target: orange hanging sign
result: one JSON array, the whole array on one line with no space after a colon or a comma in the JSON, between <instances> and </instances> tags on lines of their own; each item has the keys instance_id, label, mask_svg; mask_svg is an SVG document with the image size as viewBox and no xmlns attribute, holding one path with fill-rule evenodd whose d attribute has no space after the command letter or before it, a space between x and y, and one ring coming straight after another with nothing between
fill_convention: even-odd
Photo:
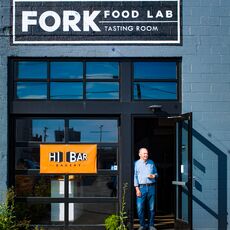
<instances>
[{"instance_id":1,"label":"orange hanging sign","mask_svg":"<svg viewBox=\"0 0 230 230\"><path fill-rule=\"evenodd\" d=\"M97 173L97 145L95 144L40 144L40 174L67 174L88 173Z\"/></svg>"}]
</instances>

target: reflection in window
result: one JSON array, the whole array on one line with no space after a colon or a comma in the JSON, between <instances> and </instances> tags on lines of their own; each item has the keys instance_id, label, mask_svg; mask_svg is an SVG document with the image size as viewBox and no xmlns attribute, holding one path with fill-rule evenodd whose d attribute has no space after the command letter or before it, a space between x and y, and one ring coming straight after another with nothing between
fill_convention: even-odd
<instances>
[{"instance_id":1,"label":"reflection in window","mask_svg":"<svg viewBox=\"0 0 230 230\"><path fill-rule=\"evenodd\" d=\"M119 99L119 83L103 82L90 82L86 84L86 98L89 99Z\"/></svg>"},{"instance_id":2,"label":"reflection in window","mask_svg":"<svg viewBox=\"0 0 230 230\"><path fill-rule=\"evenodd\" d=\"M162 99L169 100L173 100L177 99L177 84L174 82L150 82L135 82L134 85L134 99L139 99L137 100L144 99L156 99L160 100Z\"/></svg>"},{"instance_id":3,"label":"reflection in window","mask_svg":"<svg viewBox=\"0 0 230 230\"><path fill-rule=\"evenodd\" d=\"M119 66L117 62L86 62L86 78L89 79L118 79L119 75Z\"/></svg>"},{"instance_id":4,"label":"reflection in window","mask_svg":"<svg viewBox=\"0 0 230 230\"><path fill-rule=\"evenodd\" d=\"M111 170L115 170L114 167L115 166L117 166L117 161L118 151L117 147L105 146L101 147L98 147L97 153L97 157L98 163L97 165L98 169L104 169Z\"/></svg>"},{"instance_id":5,"label":"reflection in window","mask_svg":"<svg viewBox=\"0 0 230 230\"><path fill-rule=\"evenodd\" d=\"M54 225L64 221L64 203L50 203L46 204L40 203L31 203L17 202L15 205L15 209L17 216L16 215L17 220L23 220L26 218L25 217L30 220L30 224L41 224L46 225L44 224Z\"/></svg>"},{"instance_id":6,"label":"reflection in window","mask_svg":"<svg viewBox=\"0 0 230 230\"><path fill-rule=\"evenodd\" d=\"M119 62L104 62L56 61L18 61L17 64L17 69L15 79L16 95L14 96L18 99L24 99L69 100L93 99L104 100L119 99Z\"/></svg>"},{"instance_id":7,"label":"reflection in window","mask_svg":"<svg viewBox=\"0 0 230 230\"><path fill-rule=\"evenodd\" d=\"M70 176L71 190L70 194L71 193L73 197L117 197L117 177L115 176L81 176L73 175L75 176Z\"/></svg>"},{"instance_id":8,"label":"reflection in window","mask_svg":"<svg viewBox=\"0 0 230 230\"><path fill-rule=\"evenodd\" d=\"M18 63L18 76L16 76L20 79L46 79L47 77L47 62L31 61L21 61L19 62Z\"/></svg>"},{"instance_id":9,"label":"reflection in window","mask_svg":"<svg viewBox=\"0 0 230 230\"><path fill-rule=\"evenodd\" d=\"M176 79L176 62L135 62L134 65L134 79Z\"/></svg>"},{"instance_id":10,"label":"reflection in window","mask_svg":"<svg viewBox=\"0 0 230 230\"><path fill-rule=\"evenodd\" d=\"M118 127L117 120L93 120L89 119L81 120L75 119L77 120L70 120L69 123L69 128L70 128L73 135L70 139L75 142L92 142L96 143L101 142L112 142L117 143L118 141Z\"/></svg>"},{"instance_id":11,"label":"reflection in window","mask_svg":"<svg viewBox=\"0 0 230 230\"><path fill-rule=\"evenodd\" d=\"M54 120L32 119L17 119L16 124L16 137L17 141L24 141L43 142L63 142L64 140L64 120Z\"/></svg>"},{"instance_id":12,"label":"reflection in window","mask_svg":"<svg viewBox=\"0 0 230 230\"><path fill-rule=\"evenodd\" d=\"M40 152L39 148L23 147L18 147L16 148L15 161L15 169L18 170L36 169L39 169L40 167Z\"/></svg>"},{"instance_id":13,"label":"reflection in window","mask_svg":"<svg viewBox=\"0 0 230 230\"><path fill-rule=\"evenodd\" d=\"M93 225L104 224L104 220L106 217L112 213L116 213L117 209L117 204L115 203L104 203L100 202L100 204L96 203L69 203L69 219L72 223L72 225L77 225L86 224L87 221L87 225Z\"/></svg>"},{"instance_id":14,"label":"reflection in window","mask_svg":"<svg viewBox=\"0 0 230 230\"><path fill-rule=\"evenodd\" d=\"M23 175L16 175L15 180L15 188L16 196L23 197L54 197L52 198L64 197L64 177L62 176L53 176Z\"/></svg>"},{"instance_id":15,"label":"reflection in window","mask_svg":"<svg viewBox=\"0 0 230 230\"><path fill-rule=\"evenodd\" d=\"M32 120L32 124L33 130L32 129L33 135L34 136L42 136L42 142L63 142L64 140L64 120L42 120L38 119L40 120Z\"/></svg>"},{"instance_id":16,"label":"reflection in window","mask_svg":"<svg viewBox=\"0 0 230 230\"><path fill-rule=\"evenodd\" d=\"M117 211L118 200L118 167L117 163L118 159L118 120L114 118L107 119L103 118L68 119L22 118L17 118L15 126L16 139L15 154L14 158L15 164L14 186L17 200L16 204L16 215L19 220L25 217L30 219L32 225L40 224L45 225L63 225L65 221L70 225L79 225L90 226L94 230L96 225L103 226L105 217ZM62 175L40 175L39 171L40 165L40 143L52 143L54 142L63 143L81 142L98 143L104 142L98 145L98 153L97 162L98 174L88 175L84 174L70 175L66 177ZM89 197L93 199L100 199L91 204L87 199ZM73 198L78 198L78 203L71 203ZM68 207L68 218L65 220L65 211ZM55 197L59 201L55 203L51 203ZM67 136L64 131L66 129ZM68 191L68 194L64 193Z\"/></svg>"},{"instance_id":17,"label":"reflection in window","mask_svg":"<svg viewBox=\"0 0 230 230\"><path fill-rule=\"evenodd\" d=\"M83 84L81 83L72 83L56 82L52 82L50 87L50 98L53 99L82 99L83 97Z\"/></svg>"},{"instance_id":18,"label":"reflection in window","mask_svg":"<svg viewBox=\"0 0 230 230\"><path fill-rule=\"evenodd\" d=\"M82 79L83 77L83 63L81 62L51 62L50 65L50 77L53 79Z\"/></svg>"},{"instance_id":19,"label":"reflection in window","mask_svg":"<svg viewBox=\"0 0 230 230\"><path fill-rule=\"evenodd\" d=\"M20 99L47 99L47 83L39 82L18 82L17 85L17 98Z\"/></svg>"}]
</instances>

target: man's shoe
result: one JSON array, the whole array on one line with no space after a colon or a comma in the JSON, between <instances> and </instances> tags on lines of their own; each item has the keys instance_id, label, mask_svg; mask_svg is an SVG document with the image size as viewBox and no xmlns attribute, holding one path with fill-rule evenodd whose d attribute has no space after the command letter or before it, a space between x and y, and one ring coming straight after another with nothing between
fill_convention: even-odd
<instances>
[{"instance_id":1,"label":"man's shoe","mask_svg":"<svg viewBox=\"0 0 230 230\"><path fill-rule=\"evenodd\" d=\"M151 226L150 225L149 230L157 230L155 227Z\"/></svg>"},{"instance_id":2,"label":"man's shoe","mask_svg":"<svg viewBox=\"0 0 230 230\"><path fill-rule=\"evenodd\" d=\"M141 226L137 229L139 230L143 230L146 229L142 226Z\"/></svg>"}]
</instances>

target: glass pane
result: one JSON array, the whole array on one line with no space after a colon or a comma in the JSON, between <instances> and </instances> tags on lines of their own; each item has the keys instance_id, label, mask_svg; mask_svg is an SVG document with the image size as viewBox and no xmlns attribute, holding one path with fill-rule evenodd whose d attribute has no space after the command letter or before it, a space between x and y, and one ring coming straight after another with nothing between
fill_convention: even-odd
<instances>
[{"instance_id":1,"label":"glass pane","mask_svg":"<svg viewBox=\"0 0 230 230\"><path fill-rule=\"evenodd\" d=\"M59 224L63 224L64 218L64 203L55 203L47 204L29 203L17 202L15 206L16 214L18 220L21 220L25 218L25 217L31 221L30 224L47 224L52 225Z\"/></svg>"},{"instance_id":2,"label":"glass pane","mask_svg":"<svg viewBox=\"0 0 230 230\"><path fill-rule=\"evenodd\" d=\"M86 98L89 99L119 99L119 83L103 82L97 83L99 82L91 82L86 84Z\"/></svg>"},{"instance_id":3,"label":"glass pane","mask_svg":"<svg viewBox=\"0 0 230 230\"><path fill-rule=\"evenodd\" d=\"M118 151L117 147L111 147L107 146L105 147L98 147L98 151L97 155L98 161L98 169L103 169L118 170L117 165L117 161Z\"/></svg>"},{"instance_id":4,"label":"glass pane","mask_svg":"<svg viewBox=\"0 0 230 230\"><path fill-rule=\"evenodd\" d=\"M176 100L177 98L177 84L173 82L135 82L134 85L134 99L141 100L155 99L158 100Z\"/></svg>"},{"instance_id":5,"label":"glass pane","mask_svg":"<svg viewBox=\"0 0 230 230\"><path fill-rule=\"evenodd\" d=\"M134 79L176 79L176 73L177 75L176 66L176 62L135 62L134 65Z\"/></svg>"},{"instance_id":6,"label":"glass pane","mask_svg":"<svg viewBox=\"0 0 230 230\"><path fill-rule=\"evenodd\" d=\"M119 66L118 62L87 62L86 65L86 78L89 79L118 79L119 77Z\"/></svg>"},{"instance_id":7,"label":"glass pane","mask_svg":"<svg viewBox=\"0 0 230 230\"><path fill-rule=\"evenodd\" d=\"M53 99L82 99L83 97L83 85L82 83L70 82L72 83L56 82L52 82L50 85L50 98Z\"/></svg>"},{"instance_id":8,"label":"glass pane","mask_svg":"<svg viewBox=\"0 0 230 230\"><path fill-rule=\"evenodd\" d=\"M81 62L51 62L50 65L50 77L54 79L82 79L83 77L83 63Z\"/></svg>"},{"instance_id":9,"label":"glass pane","mask_svg":"<svg viewBox=\"0 0 230 230\"><path fill-rule=\"evenodd\" d=\"M17 119L16 122L16 140L19 141L43 142L63 142L64 140L64 120L53 120L49 119L45 120L41 119Z\"/></svg>"},{"instance_id":10,"label":"glass pane","mask_svg":"<svg viewBox=\"0 0 230 230\"><path fill-rule=\"evenodd\" d=\"M187 126L188 128L188 122L186 121L183 122L182 131L182 158L181 173L181 177L182 181L187 182L189 173L188 172L188 131ZM182 191L182 208L182 215L181 219L187 222L188 222L188 188L185 186L183 186Z\"/></svg>"},{"instance_id":11,"label":"glass pane","mask_svg":"<svg viewBox=\"0 0 230 230\"><path fill-rule=\"evenodd\" d=\"M70 176L71 188L71 197L117 197L117 176L81 176L73 175L75 176Z\"/></svg>"},{"instance_id":12,"label":"glass pane","mask_svg":"<svg viewBox=\"0 0 230 230\"><path fill-rule=\"evenodd\" d=\"M52 198L64 197L64 177L62 176L49 176L29 175L16 175L15 178L15 188L16 196L25 197L54 197Z\"/></svg>"},{"instance_id":13,"label":"glass pane","mask_svg":"<svg viewBox=\"0 0 230 230\"><path fill-rule=\"evenodd\" d=\"M17 98L22 99L47 99L47 83L41 82L18 82L17 85Z\"/></svg>"},{"instance_id":14,"label":"glass pane","mask_svg":"<svg viewBox=\"0 0 230 230\"><path fill-rule=\"evenodd\" d=\"M15 161L15 169L18 170L35 169L39 169L40 167L40 149L38 148L19 147L18 147L16 148Z\"/></svg>"},{"instance_id":15,"label":"glass pane","mask_svg":"<svg viewBox=\"0 0 230 230\"><path fill-rule=\"evenodd\" d=\"M38 148L24 147L18 147L16 148L15 161L15 168L16 170L35 169L39 169L40 167L40 149ZM118 170L117 159L118 154L118 150L117 147L104 146L102 147L98 147L98 151L97 158L98 162L97 165L98 169L117 170Z\"/></svg>"},{"instance_id":16,"label":"glass pane","mask_svg":"<svg viewBox=\"0 0 230 230\"><path fill-rule=\"evenodd\" d=\"M29 78L36 79L43 79L47 78L47 62L31 61L21 61L23 62L18 62L18 78L23 79L31 79Z\"/></svg>"},{"instance_id":17,"label":"glass pane","mask_svg":"<svg viewBox=\"0 0 230 230\"><path fill-rule=\"evenodd\" d=\"M90 119L80 120L75 119L77 120L70 120L69 123L69 141L72 142L90 142L94 143L107 142L118 142L118 127L117 120L92 120Z\"/></svg>"},{"instance_id":18,"label":"glass pane","mask_svg":"<svg viewBox=\"0 0 230 230\"><path fill-rule=\"evenodd\" d=\"M93 225L104 224L104 221L107 216L113 213L116 213L117 209L117 204L115 203L105 203L99 202L101 203L70 203L69 206L69 221L73 222L72 223L72 224L81 225Z\"/></svg>"}]
</instances>

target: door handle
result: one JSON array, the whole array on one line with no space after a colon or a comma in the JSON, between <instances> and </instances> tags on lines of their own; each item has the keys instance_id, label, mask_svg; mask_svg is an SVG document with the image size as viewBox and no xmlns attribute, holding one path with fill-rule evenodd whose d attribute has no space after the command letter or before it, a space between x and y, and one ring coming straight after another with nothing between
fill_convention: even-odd
<instances>
[{"instance_id":1,"label":"door handle","mask_svg":"<svg viewBox=\"0 0 230 230\"><path fill-rule=\"evenodd\" d=\"M172 181L172 183L173 185L186 186L187 182L181 181Z\"/></svg>"}]
</instances>

